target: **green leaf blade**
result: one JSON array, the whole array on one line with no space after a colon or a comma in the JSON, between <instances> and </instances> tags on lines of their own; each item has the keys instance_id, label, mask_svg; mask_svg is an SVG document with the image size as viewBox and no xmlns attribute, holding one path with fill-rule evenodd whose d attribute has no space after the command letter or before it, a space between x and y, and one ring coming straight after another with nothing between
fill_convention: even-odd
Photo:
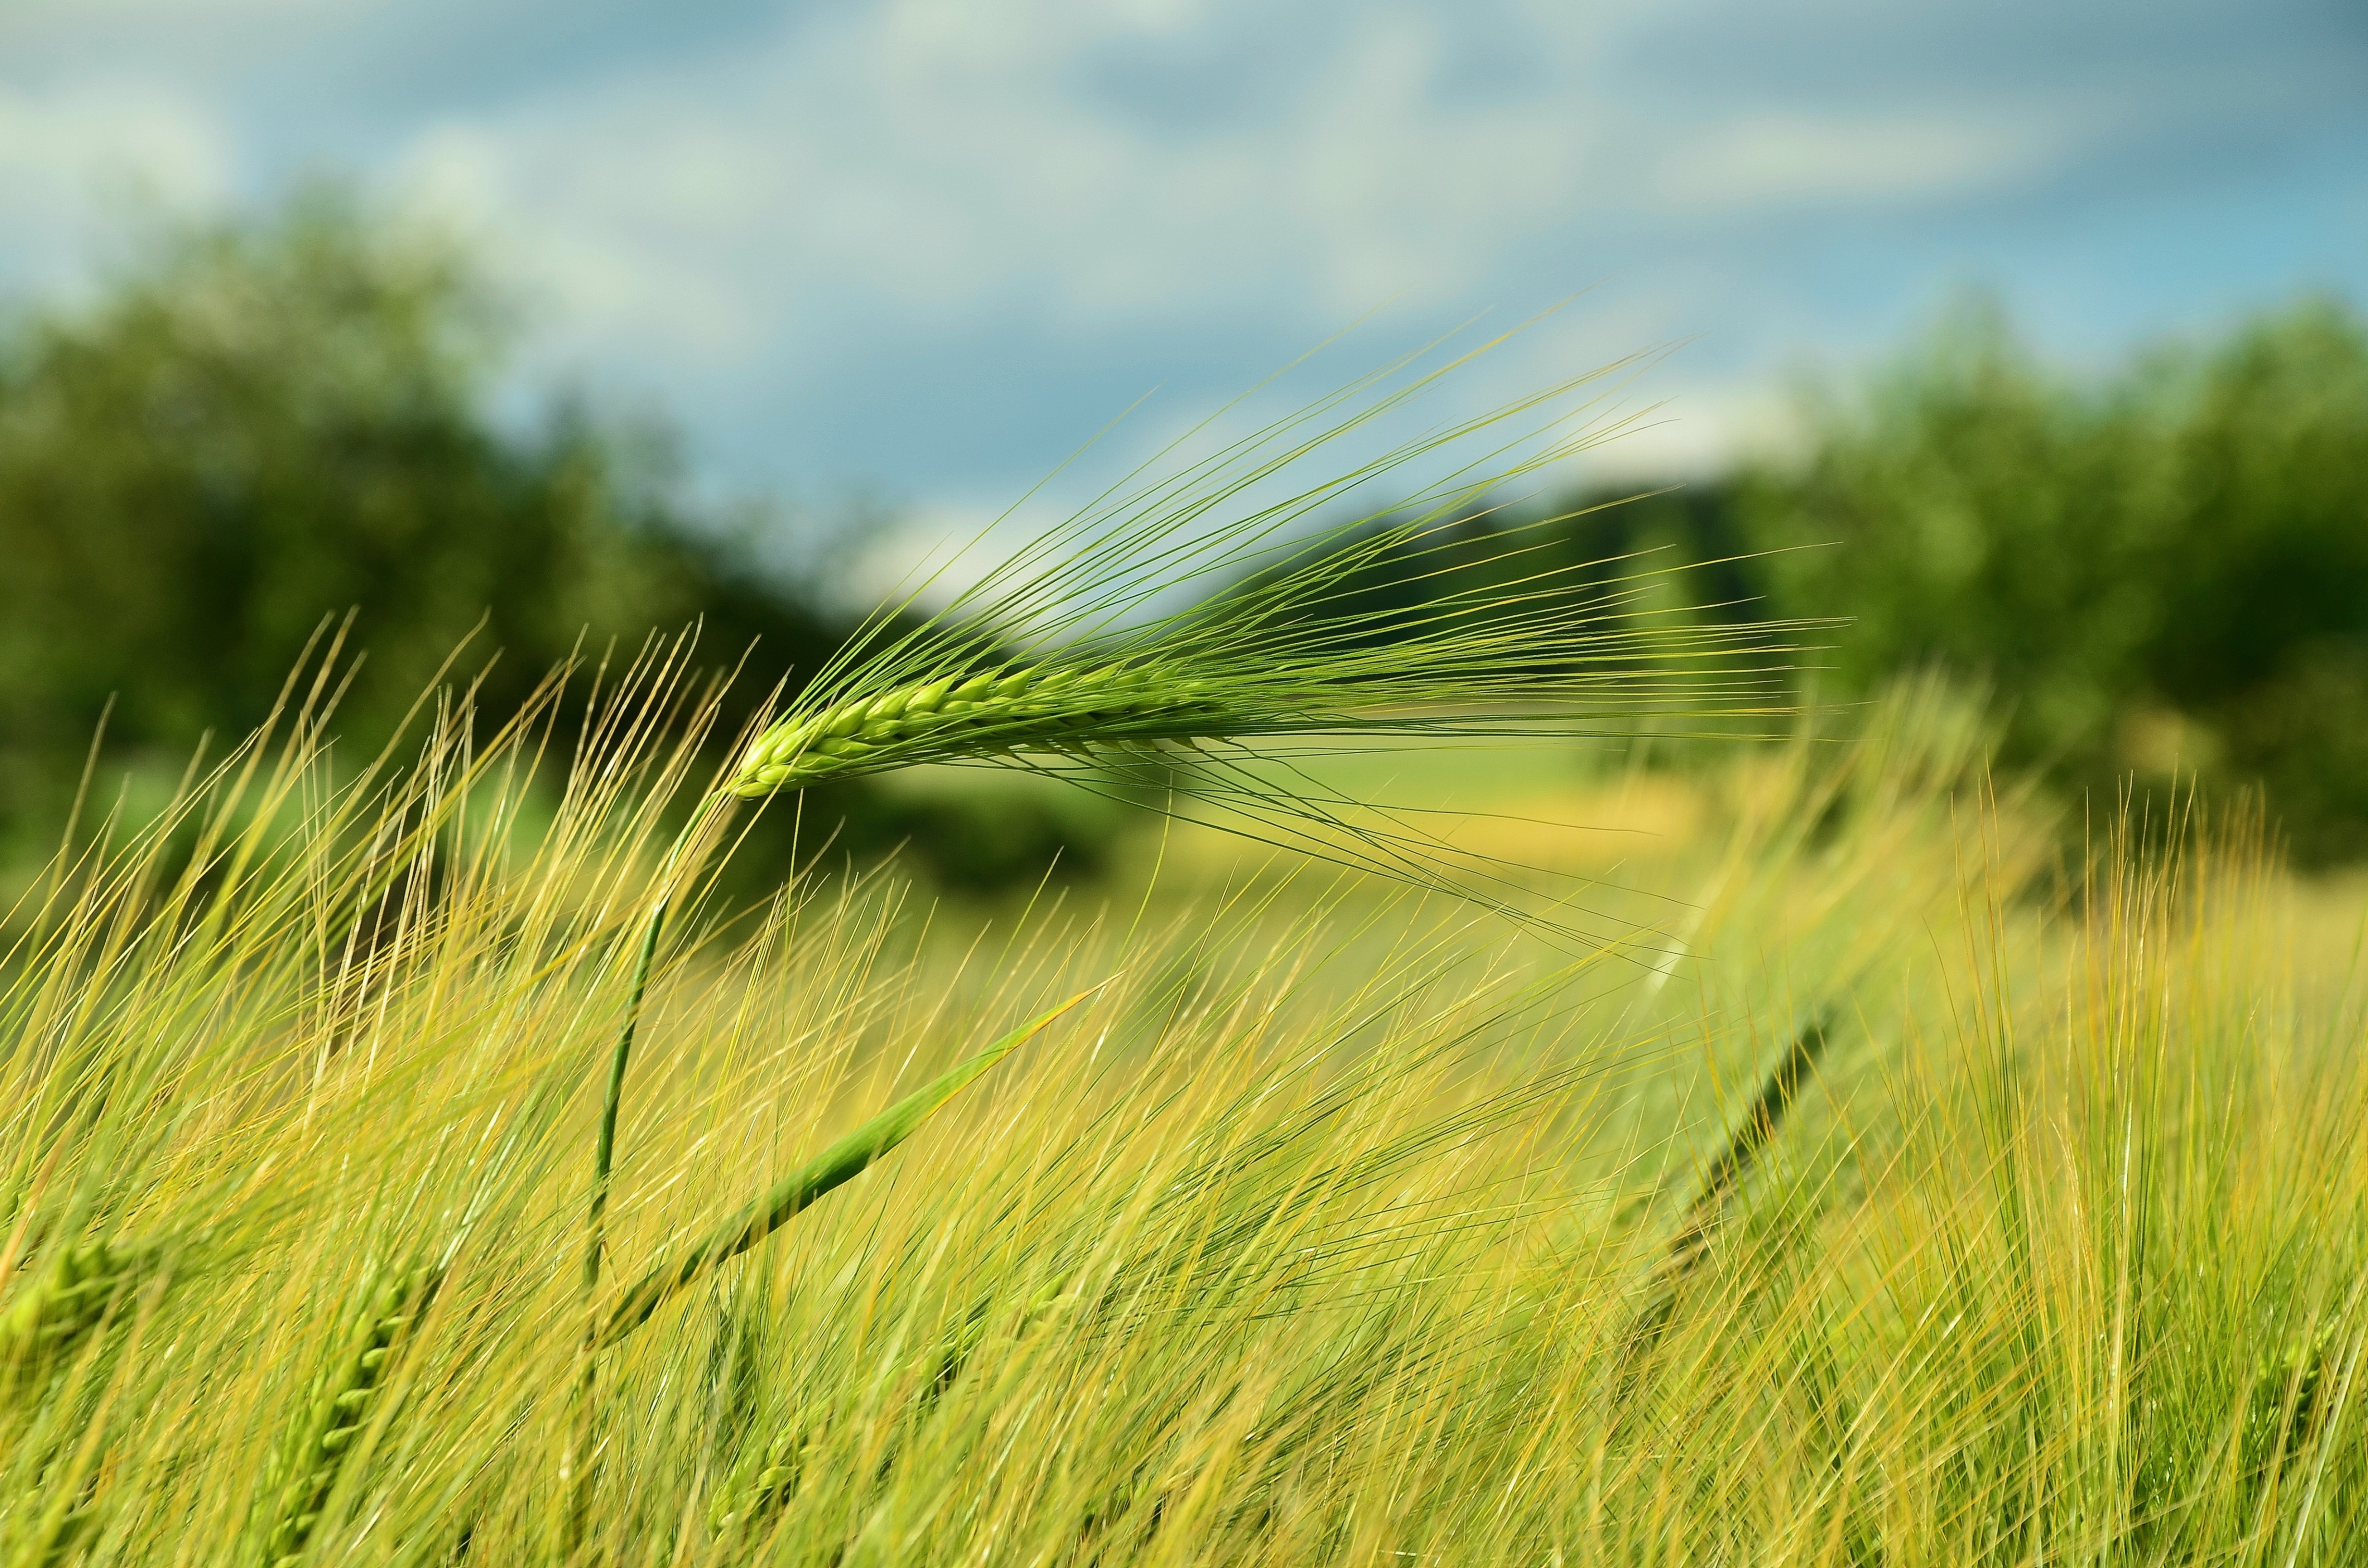
<instances>
[{"instance_id":1,"label":"green leaf blade","mask_svg":"<svg viewBox=\"0 0 2368 1568\"><path fill-rule=\"evenodd\" d=\"M1099 985L1075 995L1001 1038L993 1044L840 1138L691 1248L679 1263L653 1271L629 1290L612 1312L600 1338L600 1349L610 1347L645 1323L666 1301L717 1267L755 1247L820 1199L858 1176L909 1138L928 1119L976 1079L1099 990Z\"/></svg>"}]
</instances>

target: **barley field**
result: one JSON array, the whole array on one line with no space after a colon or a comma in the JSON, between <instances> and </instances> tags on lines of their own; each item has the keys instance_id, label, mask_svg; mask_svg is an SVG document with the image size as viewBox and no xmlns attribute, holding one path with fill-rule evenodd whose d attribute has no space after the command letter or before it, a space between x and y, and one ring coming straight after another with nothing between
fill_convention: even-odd
<instances>
[{"instance_id":1,"label":"barley field","mask_svg":"<svg viewBox=\"0 0 2368 1568\"><path fill-rule=\"evenodd\" d=\"M562 668L516 713L478 713L465 684L432 687L408 740L370 757L336 732L348 661L334 637L309 655L271 722L145 813L87 783L55 858L11 884L0 932L0 1561L14 1564L1840 1563L2345 1563L2368 1539L2362 887L2293 880L2242 802L2135 799L2077 822L1987 767L1983 709L1932 680L1835 713L1796 700L1817 629L1690 616L1649 563L1565 562L1510 527L1485 573L1440 544L1487 494L1596 437L1585 388L1521 442L1497 437L1533 401L1295 489L1269 483L1395 403L1321 407L1133 488L935 596L889 606L842 654L735 735L682 641ZM835 850L819 822L753 901L726 874L815 781L969 767L1125 803L1138 825L1102 879L965 903ZM1470 437L1497 445L1409 502L1311 536L1307 520L1380 473ZM1419 599L1374 601L1360 573L1412 566Z\"/></svg>"},{"instance_id":2,"label":"barley field","mask_svg":"<svg viewBox=\"0 0 2368 1568\"><path fill-rule=\"evenodd\" d=\"M2287 880L2247 820L2189 804L2099 823L2076 865L2058 824L1983 775L1976 716L1928 686L1793 737L1732 745L1691 769L1537 767L1507 810L1457 807L1435 835L1527 866L1544 919L1181 823L1148 828L1111 884L986 907L936 904L886 868L810 871L759 908L685 903L635 976L689 788L660 665L613 686L577 735L526 724L481 747L450 724L402 772L343 778L302 718L188 787L182 812L63 859L17 900L6 982L0 1541L11 1562L2347 1562L2366 1537L2361 890ZM640 1024L588 1272L586 1210L614 1038L630 1012ZM876 1115L992 1045L993 1068L882 1134ZM1368 779L1442 764L1421 747L1336 766ZM1475 750L1460 777L1524 778ZM804 1181L790 1216L749 1215Z\"/></svg>"}]
</instances>

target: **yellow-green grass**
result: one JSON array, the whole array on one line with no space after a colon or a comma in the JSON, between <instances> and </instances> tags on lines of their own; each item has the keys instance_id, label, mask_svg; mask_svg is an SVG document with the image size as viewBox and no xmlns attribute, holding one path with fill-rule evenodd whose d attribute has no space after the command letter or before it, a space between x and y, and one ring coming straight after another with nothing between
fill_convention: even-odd
<instances>
[{"instance_id":1,"label":"yellow-green grass","mask_svg":"<svg viewBox=\"0 0 2368 1568\"><path fill-rule=\"evenodd\" d=\"M688 907L654 974L606 1225L610 1267L587 1310L579 1263L598 1084L678 801L704 788L657 739L663 681L616 695L608 722L539 753L557 812L524 818L541 731L485 747L448 736L401 778L344 788L302 744L192 789L191 814L226 824L187 879L135 838L16 911L0 1000L0 1314L40 1288L59 1248L103 1242L145 1258L138 1285L0 1410L0 1560L202 1564L262 1559L279 1523L273 1458L307 1433L393 1270L431 1267L441 1283L384 1367L302 1546L319 1563L554 1562L581 1345L630 1289L862 1119L1079 990L1099 988L871 1170L671 1301L605 1352L581 1562L847 1563L2344 1562L2366 1541L2368 1244L2357 892L2290 886L2241 833L2187 824L2175 850L2060 868L2055 828L1983 783L1972 726L1929 691L1864 715L1861 738L1747 747L1685 781L1691 813L1646 855L1545 868L1536 891L1620 939L1602 947L1316 861L1141 862L1133 884L1064 893L1017 915L932 910L893 875L803 884L765 911ZM1660 1262L1759 1080L1817 1014L1832 1032L1814 1074L1684 1271ZM1666 1324L1639 1353L1635 1326L1674 1277Z\"/></svg>"}]
</instances>

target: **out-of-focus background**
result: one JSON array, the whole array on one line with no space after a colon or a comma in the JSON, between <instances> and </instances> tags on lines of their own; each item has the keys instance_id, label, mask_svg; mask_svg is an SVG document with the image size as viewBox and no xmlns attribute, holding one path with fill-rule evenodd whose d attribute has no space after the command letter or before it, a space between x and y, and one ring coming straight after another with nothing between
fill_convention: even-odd
<instances>
[{"instance_id":1,"label":"out-of-focus background","mask_svg":"<svg viewBox=\"0 0 2368 1568\"><path fill-rule=\"evenodd\" d=\"M357 737L384 733L471 625L490 619L464 661L497 712L572 649L704 617L703 649L724 664L756 642L743 704L822 659L898 569L1016 505L1014 528L1050 518L1281 363L1349 328L1307 375L1316 391L1478 315L1482 334L1563 304L1440 394L1444 420L1636 352L1670 348L1620 392L1643 426L1543 479L1529 511L1680 486L1569 525L1575 549L1658 544L1707 562L1703 591L1748 615L1848 616L1813 695L1843 702L1928 668L1987 699L2000 758L2073 802L2199 775L2212 790L2260 789L2305 865L2368 856L2368 12L2348 0L1902 6L1865 0L1632 5L757 4L744 0L14 0L0 21L0 858L21 863L51 843L104 711L99 792L161 800L199 739L255 723L321 618L354 608L369 662L343 710ZM1094 869L1122 828L1101 804L939 781L817 800L858 853L909 840L920 868L956 889ZM1121 414L1083 466L1053 471Z\"/></svg>"}]
</instances>

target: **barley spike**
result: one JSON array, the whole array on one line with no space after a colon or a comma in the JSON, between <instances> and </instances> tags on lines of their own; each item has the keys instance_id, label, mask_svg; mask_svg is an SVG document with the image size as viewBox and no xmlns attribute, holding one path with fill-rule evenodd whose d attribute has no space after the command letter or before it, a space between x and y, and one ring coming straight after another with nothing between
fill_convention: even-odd
<instances>
[{"instance_id":1,"label":"barley spike","mask_svg":"<svg viewBox=\"0 0 2368 1568\"><path fill-rule=\"evenodd\" d=\"M335 1381L318 1405L293 1456L294 1477L281 1489L275 1506L277 1520L264 1545L263 1562L270 1568L290 1568L301 1562L348 1452L368 1422L404 1335L441 1283L441 1271L431 1267L405 1271L384 1288L353 1348L339 1364Z\"/></svg>"},{"instance_id":2,"label":"barley spike","mask_svg":"<svg viewBox=\"0 0 2368 1568\"><path fill-rule=\"evenodd\" d=\"M46 1274L25 1288L0 1320L0 1379L20 1385L67 1358L103 1318L146 1255L95 1243L62 1248Z\"/></svg>"},{"instance_id":3,"label":"barley spike","mask_svg":"<svg viewBox=\"0 0 2368 1568\"><path fill-rule=\"evenodd\" d=\"M820 779L1023 748L1186 738L1223 733L1239 718L1232 704L1213 699L1213 684L1158 665L1112 664L1085 671L1042 666L908 685L784 721L757 738L725 790L750 798L799 789Z\"/></svg>"},{"instance_id":4,"label":"barley spike","mask_svg":"<svg viewBox=\"0 0 2368 1568\"><path fill-rule=\"evenodd\" d=\"M1823 1008L1808 1018L1736 1126L1721 1153L1710 1165L1652 1277L1654 1294L1630 1330L1621 1354L1622 1388L1629 1387L1637 1362L1659 1342L1674 1313L1680 1286L1710 1254L1711 1242L1724 1216L1726 1201L1748 1176L1761 1151L1775 1137L1796 1097L1802 1079L1824 1052L1834 1014Z\"/></svg>"}]
</instances>

